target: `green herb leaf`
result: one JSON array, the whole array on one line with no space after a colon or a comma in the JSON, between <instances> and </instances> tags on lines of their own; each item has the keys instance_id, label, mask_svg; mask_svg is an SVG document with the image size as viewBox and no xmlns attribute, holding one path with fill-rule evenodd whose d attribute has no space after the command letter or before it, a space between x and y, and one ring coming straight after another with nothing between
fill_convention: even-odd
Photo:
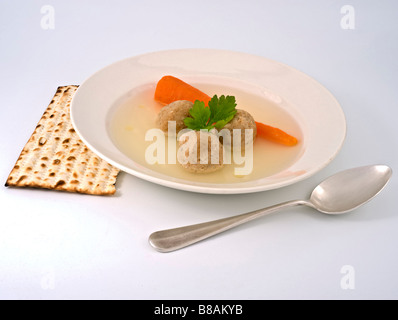
<instances>
[{"instance_id":1,"label":"green herb leaf","mask_svg":"<svg viewBox=\"0 0 398 320\"><path fill-rule=\"evenodd\" d=\"M234 96L226 96L222 95L219 99L216 94L209 102L209 107L207 108L204 103L199 100L195 101L194 105L189 112L191 116L184 119L184 124L190 129L198 131L202 129L210 130L213 128L221 129L229 122L233 119L237 111L236 108L236 100Z\"/></svg>"},{"instance_id":2,"label":"green herb leaf","mask_svg":"<svg viewBox=\"0 0 398 320\"><path fill-rule=\"evenodd\" d=\"M205 103L198 100L196 100L192 108L191 108L189 112L191 116L184 119L184 122L186 126L190 129L198 131L201 129L205 129L209 121L210 116L211 112L209 108L206 108Z\"/></svg>"},{"instance_id":3,"label":"green herb leaf","mask_svg":"<svg viewBox=\"0 0 398 320\"><path fill-rule=\"evenodd\" d=\"M232 114L227 118L226 119L217 121L214 125L215 128L219 130L220 130L228 123L233 119L236 113L235 111L233 114Z\"/></svg>"},{"instance_id":4,"label":"green herb leaf","mask_svg":"<svg viewBox=\"0 0 398 320\"><path fill-rule=\"evenodd\" d=\"M211 111L211 117L209 122L212 124L219 123L219 127L220 126L224 127L228 122L232 120L236 113L236 100L234 96L229 96L225 97L223 94L219 99L216 94L209 102L209 107Z\"/></svg>"}]
</instances>

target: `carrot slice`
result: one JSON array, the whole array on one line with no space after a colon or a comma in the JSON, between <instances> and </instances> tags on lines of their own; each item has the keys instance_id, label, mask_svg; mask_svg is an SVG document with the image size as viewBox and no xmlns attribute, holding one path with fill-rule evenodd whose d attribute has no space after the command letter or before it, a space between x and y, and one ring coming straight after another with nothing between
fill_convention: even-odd
<instances>
[{"instance_id":1,"label":"carrot slice","mask_svg":"<svg viewBox=\"0 0 398 320\"><path fill-rule=\"evenodd\" d=\"M157 84L154 99L162 104L166 105L178 100L185 100L193 102L197 100L204 101L206 106L211 99L211 97L199 90L179 79L175 77L171 76L164 76Z\"/></svg>"},{"instance_id":2,"label":"carrot slice","mask_svg":"<svg viewBox=\"0 0 398 320\"><path fill-rule=\"evenodd\" d=\"M288 134L280 129L262 123L256 122L258 136L275 142L281 144L288 146L293 146L297 144L298 142L297 138Z\"/></svg>"}]
</instances>

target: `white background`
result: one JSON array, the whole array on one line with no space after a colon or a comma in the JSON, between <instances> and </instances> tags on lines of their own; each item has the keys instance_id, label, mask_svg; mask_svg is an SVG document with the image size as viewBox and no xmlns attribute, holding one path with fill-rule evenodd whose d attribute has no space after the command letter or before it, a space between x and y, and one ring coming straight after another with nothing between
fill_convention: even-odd
<instances>
[{"instance_id":1,"label":"white background","mask_svg":"<svg viewBox=\"0 0 398 320\"><path fill-rule=\"evenodd\" d=\"M0 188L0 298L6 299L398 299L398 216L396 200L398 178L394 177L388 186L377 198L352 214L336 217L325 216L307 208L290 209L251 223L180 251L163 255L155 251L146 243L150 233L157 230L210 220L257 209L286 200L306 197L317 183L331 174L350 167L378 163L386 164L397 170L398 75L398 2L393 0L301 0L230 0L226 1L208 0L194 1L180 0L110 1L0 0L0 75L1 144L0 181L4 182L58 86L81 83L98 69L123 58L159 50L187 48L214 48L246 52L277 60L305 72L320 82L337 97L346 115L348 127L347 139L339 155L328 167L306 181L278 190L239 196L222 196L195 194L161 187L121 173L117 183L118 193L112 197L98 197L39 190ZM348 3L355 8L355 30L343 30L339 24L343 16L339 10ZM43 16L40 11L43 5L52 5L55 10L55 30L43 30L40 23ZM355 290L342 290L340 283L343 276L340 272L345 264L355 268Z\"/></svg>"}]
</instances>

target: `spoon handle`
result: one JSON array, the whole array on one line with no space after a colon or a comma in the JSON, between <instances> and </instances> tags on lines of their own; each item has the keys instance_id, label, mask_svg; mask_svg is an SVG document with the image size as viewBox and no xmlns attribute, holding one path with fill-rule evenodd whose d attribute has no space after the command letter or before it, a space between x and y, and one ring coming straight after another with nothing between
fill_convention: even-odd
<instances>
[{"instance_id":1,"label":"spoon handle","mask_svg":"<svg viewBox=\"0 0 398 320\"><path fill-rule=\"evenodd\" d=\"M182 248L220 233L250 221L269 214L280 209L300 205L306 205L313 206L308 201L300 200L294 200L251 212L217 220L188 226L165 230L152 233L149 238L149 244L157 250L161 252L170 252Z\"/></svg>"}]
</instances>

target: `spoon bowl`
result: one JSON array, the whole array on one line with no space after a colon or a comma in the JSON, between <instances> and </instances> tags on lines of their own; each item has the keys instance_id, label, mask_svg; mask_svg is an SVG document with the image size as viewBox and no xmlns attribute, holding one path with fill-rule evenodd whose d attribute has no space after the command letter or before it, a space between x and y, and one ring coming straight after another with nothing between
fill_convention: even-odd
<instances>
[{"instance_id":1,"label":"spoon bowl","mask_svg":"<svg viewBox=\"0 0 398 320\"><path fill-rule=\"evenodd\" d=\"M313 191L309 200L295 200L286 202L263 209L231 217L184 227L154 232L149 236L149 243L157 250L161 252L170 252L187 246L247 222L269 214L280 209L300 205L305 205L313 208L323 213L336 215L345 213L355 209L369 201L377 195L385 186L392 176L392 169L385 165L370 165L346 170L336 174L328 178L318 185Z\"/></svg>"},{"instance_id":2,"label":"spoon bowl","mask_svg":"<svg viewBox=\"0 0 398 320\"><path fill-rule=\"evenodd\" d=\"M385 165L373 165L355 168L343 171L328 178L318 185L311 194L310 201L316 210L327 214L342 214L353 210L369 201L377 195L384 187L390 179L392 175L392 169Z\"/></svg>"}]
</instances>

